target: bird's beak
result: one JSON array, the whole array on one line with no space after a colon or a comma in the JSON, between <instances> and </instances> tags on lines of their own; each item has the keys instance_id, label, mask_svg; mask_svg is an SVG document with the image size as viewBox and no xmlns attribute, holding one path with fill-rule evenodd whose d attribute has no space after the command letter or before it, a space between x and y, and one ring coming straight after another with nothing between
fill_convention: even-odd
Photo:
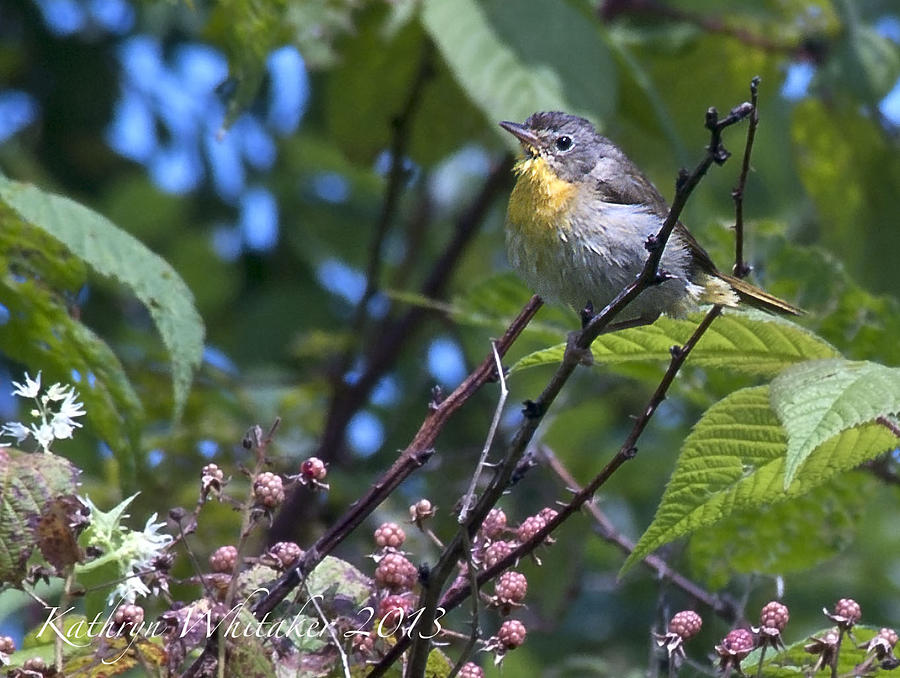
<instances>
[{"instance_id":1,"label":"bird's beak","mask_svg":"<svg viewBox=\"0 0 900 678\"><path fill-rule=\"evenodd\" d=\"M534 149L538 149L539 139L532 130L521 124L507 121L503 121L499 123L502 128L516 137L522 144Z\"/></svg>"}]
</instances>

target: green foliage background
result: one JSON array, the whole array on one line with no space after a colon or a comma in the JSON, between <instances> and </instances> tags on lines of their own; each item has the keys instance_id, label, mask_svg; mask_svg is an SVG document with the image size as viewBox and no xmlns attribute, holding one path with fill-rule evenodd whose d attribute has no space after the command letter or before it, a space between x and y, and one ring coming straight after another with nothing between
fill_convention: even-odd
<instances>
[{"instance_id":1,"label":"green foliage background","mask_svg":"<svg viewBox=\"0 0 900 678\"><path fill-rule=\"evenodd\" d=\"M769 399L767 381L799 359L850 360L900 366L900 285L893 259L900 246L895 199L900 179L899 130L877 108L900 75L899 46L873 29L880 19L900 20L895 4L882 0L666 1L667 11L629 11L630 2L563 0L293 0L139 3L136 32L150 32L168 44L202 40L225 50L237 84L230 101L234 115L265 98L264 55L282 44L296 44L312 73L311 99L298 133L279 139L275 168L254 178L277 195L281 235L277 248L224 262L211 246L215 226L235 213L207 187L182 196L161 193L140 167L114 154L102 139L120 80L112 56L121 38L60 38L47 33L35 9L2 0L0 8L21 30L1 28L0 85L33 86L45 110L40 120L0 147L0 243L5 267L0 302L67 329L47 351L34 348L45 327L13 336L14 323L0 328L3 365L14 376L43 369L48 380L65 380L72 368L98 374L100 386L83 398L91 415L87 434L54 448L84 471L82 489L107 508L140 489L130 513L140 517L197 502L202 440L219 444L215 461L242 482L237 466L247 462L240 440L248 426L283 418L275 445L280 471L295 472L300 460L316 451L335 398L349 389L338 367L361 369L383 326L322 286L316 268L329 258L366 272L389 181L374 161L387 148L425 59L428 67L407 123L405 154L416 170L403 181L384 244L379 281L390 319L429 305L420 290L485 181L447 163L455 152L476 145L498 164L515 148L495 122L522 119L535 110L562 109L586 115L622 146L670 198L677 169L700 159L707 138L701 122L708 106L725 110L747 98L750 79L761 75L760 126L747 190L748 252L757 284L808 309L800 329L720 318L639 444L640 452L603 491L598 502L621 531L636 541L652 520L664 492L699 491L671 477L683 442L698 419L731 411L739 421ZM751 623L782 574L795 640L824 624L819 611L841 597L854 596L873 625L900 625L898 491L863 470L846 472L796 499L734 513L718 524L699 514L691 538L663 548L670 563L710 587L746 600ZM587 516L568 522L538 568L528 562L528 642L504 663L504 676L621 676L646 665L649 627L691 602L637 566L617 581L625 557L593 535ZM307 544L354 500L407 443L424 416L436 377L428 371L428 349L437 338L456 342L472 367L530 294L507 270L502 231L508 175L439 295L439 309L421 313L387 371L398 391L390 402L364 394L358 408L380 420L385 436L376 454L362 455L342 436L326 450L331 490L304 504L293 525L298 542ZM663 370L668 347L689 335L691 323L664 319L650 328L600 339L595 369L578 371L538 434L582 481L588 481L617 448ZM369 531L384 519L403 520L408 504L426 495L440 508L434 531L448 538L455 526L449 510L464 491L498 392L489 386L456 416L438 440L437 454L336 553L368 573ZM569 311L545 307L509 356L511 399L499 440L515 431L518 402L535 396L547 380L560 343L579 320ZM731 195L740 163L735 158L702 182L683 218L724 270L733 257ZM568 495L549 469L538 465L502 504L513 523ZM201 557L237 537L237 518L224 505L206 508L194 545ZM99 214L126 232L103 256L71 239L72 226L106 228ZM816 68L808 93L797 101L779 94L789 65L802 60ZM871 396L859 423L896 410L896 371L879 368L888 387ZM349 184L348 200L334 205L317 197L312 184L325 172L339 173ZM88 216L67 199L43 194L51 210L35 214L17 182L28 182L90 207ZM232 373L198 361L204 340L225 352L238 368ZM706 623L697 647L710 648L729 628L705 610ZM873 454L891 444L883 430L870 425L841 435L874 438ZM416 562L434 561L437 553L427 540L413 538L407 547ZM695 432L686 447L706 464L718 449ZM779 409L765 407L763 433L780 440ZM85 280L91 284L90 300L74 313L72 300ZM743 129L729 129L725 144L738 155L743 146ZM452 199L440 201L435 186L452 174ZM19 603L4 602L0 614L28 616ZM140 260L137 240L162 258ZM757 363L747 348L750 335L762 348ZM782 394L798 387L782 372ZM111 446L113 456L98 454L99 439ZM160 463L148 463L150 450L162 451ZM191 573L186 558L175 572Z\"/></svg>"}]
</instances>

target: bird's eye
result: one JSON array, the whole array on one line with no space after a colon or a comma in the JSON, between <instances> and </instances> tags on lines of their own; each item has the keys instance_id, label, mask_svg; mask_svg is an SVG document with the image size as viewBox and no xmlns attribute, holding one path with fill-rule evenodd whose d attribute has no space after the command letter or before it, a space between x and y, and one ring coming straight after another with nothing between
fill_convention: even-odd
<instances>
[{"instance_id":1,"label":"bird's eye","mask_svg":"<svg viewBox=\"0 0 900 678\"><path fill-rule=\"evenodd\" d=\"M567 151L571 149L573 145L572 139L568 136L561 136L556 139L555 146L560 151Z\"/></svg>"}]
</instances>

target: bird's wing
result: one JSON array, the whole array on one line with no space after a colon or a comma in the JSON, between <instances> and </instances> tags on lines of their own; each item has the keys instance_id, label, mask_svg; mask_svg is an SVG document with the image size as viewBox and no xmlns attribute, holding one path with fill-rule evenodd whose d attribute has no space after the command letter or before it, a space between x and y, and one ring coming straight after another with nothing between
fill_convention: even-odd
<instances>
[{"instance_id":1,"label":"bird's wing","mask_svg":"<svg viewBox=\"0 0 900 678\"><path fill-rule=\"evenodd\" d=\"M604 201L619 204L639 204L648 205L661 220L665 219L669 211L669 205L650 180L632 165L631 170L610 181L606 181L601 179L597 181L597 191ZM679 221L674 228L678 236L686 245L692 254L694 263L700 270L710 273L716 273L717 269L710 256L683 224Z\"/></svg>"}]
</instances>

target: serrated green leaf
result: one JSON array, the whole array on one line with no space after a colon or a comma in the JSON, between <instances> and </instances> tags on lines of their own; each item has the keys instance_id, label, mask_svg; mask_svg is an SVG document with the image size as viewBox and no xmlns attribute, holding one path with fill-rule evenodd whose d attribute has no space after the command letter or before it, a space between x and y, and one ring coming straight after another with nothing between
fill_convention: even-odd
<instances>
[{"instance_id":1,"label":"serrated green leaf","mask_svg":"<svg viewBox=\"0 0 900 678\"><path fill-rule=\"evenodd\" d=\"M172 360L172 371L174 395L174 418L178 419L184 406L195 369L199 366L202 356L204 329L202 321L194 306L191 292L168 263L104 217L67 198L46 192L34 186L11 181L0 176L0 198L26 222L45 231L61 242L73 253L102 275L113 278L125 285L144 303L154 321Z\"/></svg>"},{"instance_id":2,"label":"serrated green leaf","mask_svg":"<svg viewBox=\"0 0 900 678\"><path fill-rule=\"evenodd\" d=\"M843 430L817 447L797 473L795 480L786 490L784 484L785 457L787 450L787 437L770 404L769 386L760 386L736 391L707 410L685 441L678 462L653 520L622 568L620 575L659 546L706 526L712 525L739 511L745 511L803 495L844 471L851 469L897 445L897 439L886 427L876 424L867 424Z\"/></svg>"},{"instance_id":3,"label":"serrated green leaf","mask_svg":"<svg viewBox=\"0 0 900 678\"><path fill-rule=\"evenodd\" d=\"M73 494L77 491L79 470L64 458L48 453L25 453L12 448L0 448L0 583L19 584L25 573L26 562L37 544L35 533L37 519L46 505L56 497Z\"/></svg>"},{"instance_id":4,"label":"serrated green leaf","mask_svg":"<svg viewBox=\"0 0 900 678\"><path fill-rule=\"evenodd\" d=\"M603 119L615 109L617 87L615 66L597 26L562 0L492 0L484 4L471 0L424 0L422 11L422 22L458 81L467 94L491 121L510 120L521 121L537 110L562 110ZM567 50L557 50L557 44L567 44Z\"/></svg>"},{"instance_id":5,"label":"serrated green leaf","mask_svg":"<svg viewBox=\"0 0 900 678\"><path fill-rule=\"evenodd\" d=\"M786 370L772 382L770 394L772 406L787 434L788 440L784 488L788 488L800 467L817 446L844 430L889 414L900 412L900 369L887 367L869 362L857 362L840 359L825 359L802 363Z\"/></svg>"},{"instance_id":6,"label":"serrated green leaf","mask_svg":"<svg viewBox=\"0 0 900 678\"><path fill-rule=\"evenodd\" d=\"M866 474L857 473L833 479L802 496L779 503L737 512L714 525L699 530L690 538L689 551L692 570L702 576L710 588L723 589L735 574L788 574L809 569L839 553L853 541L874 480Z\"/></svg>"},{"instance_id":7,"label":"serrated green leaf","mask_svg":"<svg viewBox=\"0 0 900 678\"><path fill-rule=\"evenodd\" d=\"M86 412L87 419L94 432L110 446L118 462L122 479L127 484L134 480L135 456L139 454L138 433L143 417L142 407L118 359L106 343L78 320L68 307L66 295L75 293L84 281L85 270L83 264L54 239L39 229L25 224L7 207L0 203L0 265L4 272L0 279L0 294L9 313L9 320L0 326L0 350L9 357L43 372L45 382L72 383L74 371L82 376L83 382L75 385Z\"/></svg>"},{"instance_id":8,"label":"serrated green leaf","mask_svg":"<svg viewBox=\"0 0 900 678\"><path fill-rule=\"evenodd\" d=\"M727 369L756 376L773 376L788 366L807 360L839 356L838 351L823 339L791 321L762 313L748 311L726 313L715 321L699 341L687 360L691 366ZM591 347L596 362L610 364L647 361L669 361L671 346L684 344L695 330L701 317L697 315L687 319L675 319L662 316L652 325L624 330L599 336ZM565 349L565 343L526 355L513 366L511 373L546 364L559 364Z\"/></svg>"},{"instance_id":9,"label":"serrated green leaf","mask_svg":"<svg viewBox=\"0 0 900 678\"><path fill-rule=\"evenodd\" d=\"M810 675L810 670L816 662L818 655L806 651L805 646L810 643L810 638L820 638L833 629L826 627L811 633L808 637L787 646L783 651L773 653L769 648L764 661L762 676L766 678L797 678ZM861 675L880 675L877 662L871 673L862 674L853 670L866 659L867 654L864 648L857 647L865 644L877 635L880 629L857 624L853 628L853 638L858 642L853 642L845 636L841 646L837 669L840 676ZM757 649L749 654L740 664L747 675L756 675L761 650ZM828 675L826 672L811 675Z\"/></svg>"}]
</instances>

